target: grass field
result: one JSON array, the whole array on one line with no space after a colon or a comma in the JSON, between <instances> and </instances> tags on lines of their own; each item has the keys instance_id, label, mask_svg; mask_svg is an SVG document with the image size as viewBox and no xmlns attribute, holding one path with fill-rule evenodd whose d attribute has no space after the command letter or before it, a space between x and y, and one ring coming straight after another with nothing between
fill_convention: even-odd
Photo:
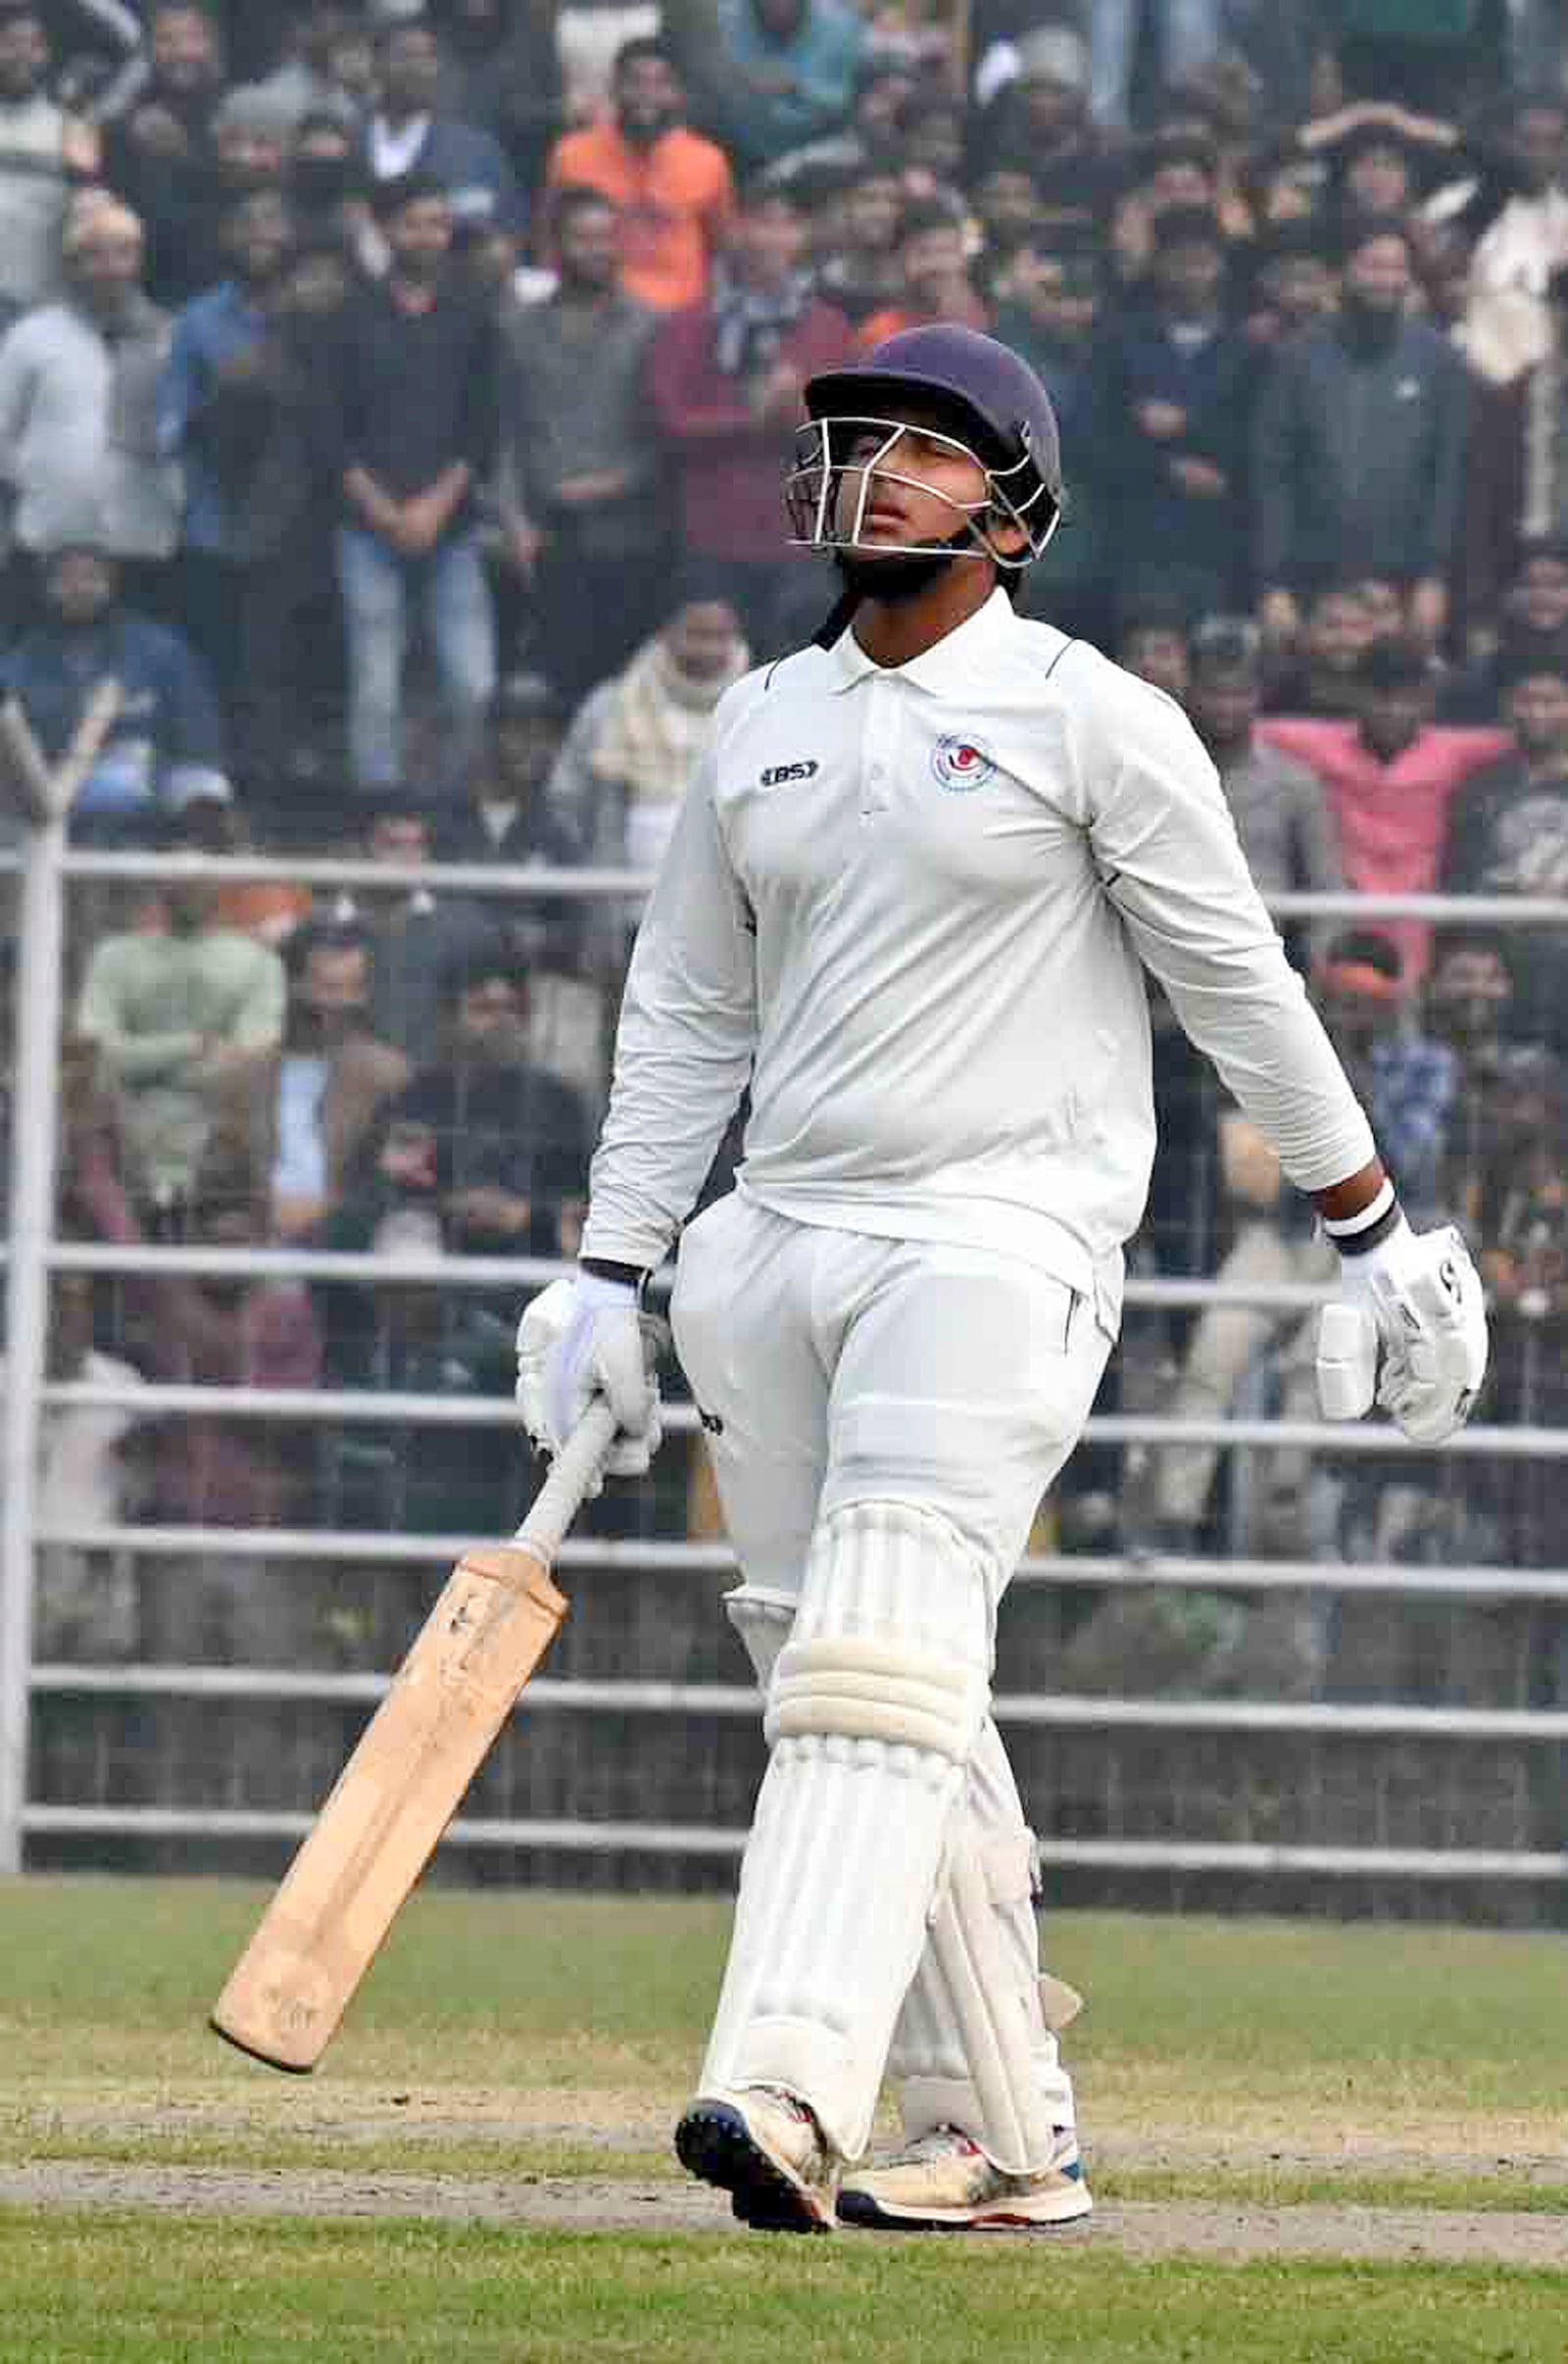
<instances>
[{"instance_id":1,"label":"grass field","mask_svg":"<svg viewBox=\"0 0 1568 2364\"><path fill-rule=\"evenodd\" d=\"M824 2359L1118 2358L1488 2359L1564 2364L1568 2348L1568 1948L1551 1937L1065 1914L1049 1925L1051 1965L1091 1997L1071 2040L1099 2211L1089 2227L1036 2240L780 2241L730 2230L719 2199L680 2182L665 2149L716 1984L728 1912L711 1900L591 1898L431 1890L412 1902L325 2063L311 2080L281 2079L226 2050L205 2032L204 2015L265 1897L224 1884L40 1880L0 1886L0 2361L116 2364L156 2360L601 2358Z\"/></svg>"}]
</instances>

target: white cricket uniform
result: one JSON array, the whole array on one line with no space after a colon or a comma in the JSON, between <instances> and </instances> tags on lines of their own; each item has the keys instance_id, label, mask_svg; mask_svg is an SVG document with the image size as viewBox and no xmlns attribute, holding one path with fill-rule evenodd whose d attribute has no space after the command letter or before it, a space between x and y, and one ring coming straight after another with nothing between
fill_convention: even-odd
<instances>
[{"instance_id":1,"label":"white cricket uniform","mask_svg":"<svg viewBox=\"0 0 1568 2364\"><path fill-rule=\"evenodd\" d=\"M1142 1218L1154 1144L1146 964L1298 1187L1314 1191L1349 1176L1375 1154L1369 1125L1250 881L1214 769L1177 706L1081 642L1017 616L1002 590L937 646L899 668L878 668L850 634L750 674L727 693L646 912L626 982L610 1108L594 1165L584 1254L646 1267L663 1258L748 1081L753 1105L736 1191L686 1230L672 1310L677 1347L700 1404L744 1582L728 1605L767 1691L773 1752L747 1856L736 1933L703 2087L777 2082L805 2097L846 2155L863 2146L890 2040L911 2128L956 2120L1006 2164L1028 2165L1072 2116L1072 2093L1034 1996L1024 1817L988 1706L996 1607L1043 1495L1079 1438L1119 1322L1123 1244ZM948 1939L944 1959L974 1959L1010 1997L995 2026L936 1959L943 1879L956 1896L992 1896L997 1931ZM902 1716L926 1750L919 1780L905 1779L913 1750L877 1757ZM802 1822L843 1828L836 1847L801 1861Z\"/></svg>"}]
</instances>

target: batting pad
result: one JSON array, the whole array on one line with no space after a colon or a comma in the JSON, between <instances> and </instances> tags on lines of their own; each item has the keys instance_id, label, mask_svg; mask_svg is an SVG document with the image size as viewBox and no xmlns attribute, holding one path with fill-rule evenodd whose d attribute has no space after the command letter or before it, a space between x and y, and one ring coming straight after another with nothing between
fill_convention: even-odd
<instances>
[{"instance_id":1,"label":"batting pad","mask_svg":"<svg viewBox=\"0 0 1568 2364\"><path fill-rule=\"evenodd\" d=\"M830 2142L848 2159L864 2151L894 2024L926 1940L926 1922L968 1758L988 1711L991 1635L986 1567L948 1520L906 1503L857 1502L828 1514L813 1540L799 1610L769 1683L765 1726L772 1752L743 1862L731 1950L702 2079L703 2090L778 2085L809 2103Z\"/></svg>"},{"instance_id":2,"label":"batting pad","mask_svg":"<svg viewBox=\"0 0 1568 2364\"><path fill-rule=\"evenodd\" d=\"M1002 2168L1022 2174L1050 2163L1054 2129L1075 2124L1074 2090L1058 2059L1055 2030L1073 2016L1080 1999L1061 1982L1040 1976L1035 1906L1035 1843L1024 1821L1001 1738L989 1718L973 1752L965 1800L954 1818L926 1945L901 2012L891 2053L905 2130L911 2139L942 2125L960 2127Z\"/></svg>"}]
</instances>

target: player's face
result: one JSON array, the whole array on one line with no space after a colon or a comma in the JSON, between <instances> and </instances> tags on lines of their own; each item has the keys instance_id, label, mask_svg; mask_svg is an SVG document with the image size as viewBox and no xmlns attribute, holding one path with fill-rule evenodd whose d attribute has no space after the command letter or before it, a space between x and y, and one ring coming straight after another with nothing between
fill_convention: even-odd
<instances>
[{"instance_id":1,"label":"player's face","mask_svg":"<svg viewBox=\"0 0 1568 2364\"><path fill-rule=\"evenodd\" d=\"M845 458L834 497L834 532L866 548L924 547L950 539L965 517L985 505L987 474L979 461L950 434L936 427L929 414L892 410L886 419L846 424L836 430L834 458Z\"/></svg>"}]
</instances>

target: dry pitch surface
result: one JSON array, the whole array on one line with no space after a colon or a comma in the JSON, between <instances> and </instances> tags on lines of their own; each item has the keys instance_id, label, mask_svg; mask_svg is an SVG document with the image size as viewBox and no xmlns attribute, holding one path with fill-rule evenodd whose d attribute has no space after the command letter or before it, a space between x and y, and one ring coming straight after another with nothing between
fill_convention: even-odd
<instances>
[{"instance_id":1,"label":"dry pitch surface","mask_svg":"<svg viewBox=\"0 0 1568 2364\"><path fill-rule=\"evenodd\" d=\"M725 2202L674 2171L665 2148L716 1983L727 1910L714 1902L427 1892L412 1903L327 2060L311 2080L282 2078L238 2057L206 2034L203 2016L267 1892L206 1883L32 1881L1 1887L0 2208L173 2210L183 2217L419 2218L437 2223L677 2234L726 2230ZM1092 1997L1071 2042L1099 2205L1092 2221L1053 2239L1126 2254L1472 2262L1568 2270L1568 2023L1561 1940L1478 1933L1070 1915L1052 1924L1051 1961Z\"/></svg>"}]
</instances>

